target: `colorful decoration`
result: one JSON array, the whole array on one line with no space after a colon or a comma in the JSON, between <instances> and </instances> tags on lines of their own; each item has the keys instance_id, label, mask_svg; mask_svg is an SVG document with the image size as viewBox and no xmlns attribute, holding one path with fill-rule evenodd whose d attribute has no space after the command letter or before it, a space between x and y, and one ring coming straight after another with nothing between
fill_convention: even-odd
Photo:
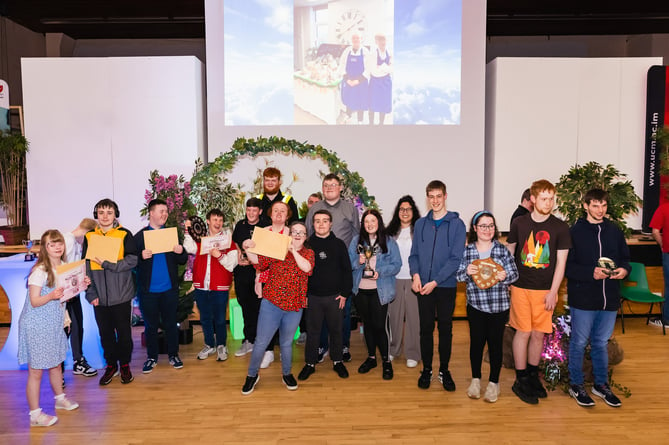
<instances>
[{"instance_id":1,"label":"colorful decoration","mask_svg":"<svg viewBox=\"0 0 669 445\"><path fill-rule=\"evenodd\" d=\"M158 198L166 201L168 209L168 218L166 224L169 227L177 227L179 234L179 239L183 241L183 225L189 214L193 213L195 209L190 199L191 188L190 184L183 176L171 175L166 178L159 174L158 170L153 170L150 174L149 182L150 188L145 191L145 205L140 212L141 216L148 216L148 205L151 200Z\"/></svg>"}]
</instances>

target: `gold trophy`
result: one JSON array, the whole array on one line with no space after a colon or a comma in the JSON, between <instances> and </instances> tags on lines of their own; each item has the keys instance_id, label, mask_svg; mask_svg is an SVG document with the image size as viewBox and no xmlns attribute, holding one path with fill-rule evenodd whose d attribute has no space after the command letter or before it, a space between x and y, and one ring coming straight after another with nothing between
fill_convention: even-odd
<instances>
[{"instance_id":1,"label":"gold trophy","mask_svg":"<svg viewBox=\"0 0 669 445\"><path fill-rule=\"evenodd\" d=\"M365 257L365 267L363 271L362 278L374 278L375 270L371 268L370 263L371 257L378 252L378 246L373 246L358 244L357 248L357 252Z\"/></svg>"},{"instance_id":2,"label":"gold trophy","mask_svg":"<svg viewBox=\"0 0 669 445\"><path fill-rule=\"evenodd\" d=\"M30 251L33 245L33 241L31 240L22 240L22 244L27 248L27 251L24 257L24 261L29 262L29 261L33 261L36 259L36 255Z\"/></svg>"}]
</instances>

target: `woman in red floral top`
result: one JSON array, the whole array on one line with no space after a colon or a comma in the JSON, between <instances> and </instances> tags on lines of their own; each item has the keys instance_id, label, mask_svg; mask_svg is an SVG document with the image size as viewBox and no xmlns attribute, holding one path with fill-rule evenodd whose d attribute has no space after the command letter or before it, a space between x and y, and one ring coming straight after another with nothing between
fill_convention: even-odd
<instances>
[{"instance_id":1,"label":"woman in red floral top","mask_svg":"<svg viewBox=\"0 0 669 445\"><path fill-rule=\"evenodd\" d=\"M263 299L259 312L257 333L246 380L241 393L245 395L252 393L259 379L258 372L266 347L278 329L280 342L283 382L289 390L297 390L297 383L291 371L292 357L292 341L300 321L303 309L306 305L307 282L314 265L314 252L305 245L306 235L306 226L300 222L293 222L290 227L291 239L286 257L283 261L248 253L248 249L256 246L252 240L246 240L243 245L251 262L255 264L258 271L269 270L269 277L263 288Z\"/></svg>"}]
</instances>

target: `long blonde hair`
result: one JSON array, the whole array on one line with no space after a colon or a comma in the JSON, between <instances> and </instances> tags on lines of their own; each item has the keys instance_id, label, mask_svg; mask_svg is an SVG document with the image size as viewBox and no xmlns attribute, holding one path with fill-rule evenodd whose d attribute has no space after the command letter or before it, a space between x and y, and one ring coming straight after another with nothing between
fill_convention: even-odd
<instances>
[{"instance_id":1,"label":"long blonde hair","mask_svg":"<svg viewBox=\"0 0 669 445\"><path fill-rule=\"evenodd\" d=\"M51 287L55 286L55 276L49 255L47 251L47 244L50 242L60 242L65 243L64 237L59 230L51 229L43 233L40 242L40 249L37 261L29 273L31 273L41 266L43 266L47 273L47 286ZM62 261L66 261L66 253L64 249L61 259Z\"/></svg>"}]
</instances>

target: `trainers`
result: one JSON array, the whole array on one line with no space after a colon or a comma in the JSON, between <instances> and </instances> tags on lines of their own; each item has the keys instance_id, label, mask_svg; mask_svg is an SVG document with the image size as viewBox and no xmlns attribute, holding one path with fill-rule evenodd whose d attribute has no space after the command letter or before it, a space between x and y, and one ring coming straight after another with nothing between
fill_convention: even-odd
<instances>
[{"instance_id":1,"label":"trainers","mask_svg":"<svg viewBox=\"0 0 669 445\"><path fill-rule=\"evenodd\" d=\"M282 375L282 380L285 385L287 389L293 391L298 389L298 385L297 382L292 374Z\"/></svg>"},{"instance_id":2,"label":"trainers","mask_svg":"<svg viewBox=\"0 0 669 445\"><path fill-rule=\"evenodd\" d=\"M391 361L383 361L382 364L382 378L385 380L392 380L394 375L393 369Z\"/></svg>"},{"instance_id":3,"label":"trainers","mask_svg":"<svg viewBox=\"0 0 669 445\"><path fill-rule=\"evenodd\" d=\"M151 373L157 364L157 360L156 359L148 358L144 363L142 370L143 373L146 374Z\"/></svg>"},{"instance_id":4,"label":"trainers","mask_svg":"<svg viewBox=\"0 0 669 445\"><path fill-rule=\"evenodd\" d=\"M253 392L255 387L259 380L259 375L255 375L257 376L247 376L241 392L242 392L243 395L247 395L252 393Z\"/></svg>"},{"instance_id":5,"label":"trainers","mask_svg":"<svg viewBox=\"0 0 669 445\"><path fill-rule=\"evenodd\" d=\"M592 389L592 394L596 395L604 400L607 405L614 407L621 407L621 401L611 390L608 384L604 384L602 385L594 385Z\"/></svg>"},{"instance_id":6,"label":"trainers","mask_svg":"<svg viewBox=\"0 0 669 445\"><path fill-rule=\"evenodd\" d=\"M377 362L375 358L369 357L360 365L358 369L358 373L362 374L367 373L372 369L376 367L377 367Z\"/></svg>"},{"instance_id":7,"label":"trainers","mask_svg":"<svg viewBox=\"0 0 669 445\"><path fill-rule=\"evenodd\" d=\"M344 362L349 362L352 360L352 356L351 355L348 347L343 347L342 354L342 358Z\"/></svg>"},{"instance_id":8,"label":"trainers","mask_svg":"<svg viewBox=\"0 0 669 445\"><path fill-rule=\"evenodd\" d=\"M58 421L58 417L49 415L43 412L40 412L39 415L30 418L30 427L45 427L50 426L54 424Z\"/></svg>"},{"instance_id":9,"label":"trainers","mask_svg":"<svg viewBox=\"0 0 669 445\"><path fill-rule=\"evenodd\" d=\"M479 399L480 397L480 379L478 378L473 378L470 385L467 390L467 396L470 398L475 399Z\"/></svg>"},{"instance_id":10,"label":"trainers","mask_svg":"<svg viewBox=\"0 0 669 445\"><path fill-rule=\"evenodd\" d=\"M439 381L442 383L443 387L446 391L453 392L456 390L456 386L454 381L453 380L449 371L440 371L439 374Z\"/></svg>"},{"instance_id":11,"label":"trainers","mask_svg":"<svg viewBox=\"0 0 669 445\"><path fill-rule=\"evenodd\" d=\"M575 399L578 405L586 407L594 406L596 404L591 397L587 393L583 384L576 385L571 385L568 391L571 397Z\"/></svg>"},{"instance_id":12,"label":"trainers","mask_svg":"<svg viewBox=\"0 0 669 445\"><path fill-rule=\"evenodd\" d=\"M105 372L98 383L102 386L108 385L111 382L113 377L118 375L119 373L117 366L108 365L105 369Z\"/></svg>"},{"instance_id":13,"label":"trainers","mask_svg":"<svg viewBox=\"0 0 669 445\"><path fill-rule=\"evenodd\" d=\"M417 367L418 363L418 361L411 359L407 359L406 364L407 367L409 368L413 368Z\"/></svg>"},{"instance_id":14,"label":"trainers","mask_svg":"<svg viewBox=\"0 0 669 445\"><path fill-rule=\"evenodd\" d=\"M226 346L224 345L221 345L217 346L217 361L224 361L228 359L228 350Z\"/></svg>"},{"instance_id":15,"label":"trainers","mask_svg":"<svg viewBox=\"0 0 669 445\"><path fill-rule=\"evenodd\" d=\"M298 380L299 380L303 381L308 379L314 372L315 374L315 365L306 364L305 365L298 375Z\"/></svg>"},{"instance_id":16,"label":"trainers","mask_svg":"<svg viewBox=\"0 0 669 445\"><path fill-rule=\"evenodd\" d=\"M319 347L318 352L318 363L322 363L329 352L328 349Z\"/></svg>"},{"instance_id":17,"label":"trainers","mask_svg":"<svg viewBox=\"0 0 669 445\"><path fill-rule=\"evenodd\" d=\"M272 351L265 351L263 358L261 362L260 368L264 369L269 367L270 365L274 360L274 352Z\"/></svg>"},{"instance_id":18,"label":"trainers","mask_svg":"<svg viewBox=\"0 0 669 445\"><path fill-rule=\"evenodd\" d=\"M394 357L395 358L393 355L389 355L389 361L392 361L390 362L394 361Z\"/></svg>"},{"instance_id":19,"label":"trainers","mask_svg":"<svg viewBox=\"0 0 669 445\"><path fill-rule=\"evenodd\" d=\"M484 401L491 403L492 403L496 402L500 393L500 389L498 383L489 382L486 388L486 390L484 394Z\"/></svg>"},{"instance_id":20,"label":"trainers","mask_svg":"<svg viewBox=\"0 0 669 445\"><path fill-rule=\"evenodd\" d=\"M201 351L198 353L197 358L200 360L204 360L215 353L216 353L216 349L206 344L205 344Z\"/></svg>"},{"instance_id":21,"label":"trainers","mask_svg":"<svg viewBox=\"0 0 669 445\"><path fill-rule=\"evenodd\" d=\"M547 392L540 380L538 374L530 374L529 378L529 382L534 394L538 398L547 398Z\"/></svg>"},{"instance_id":22,"label":"trainers","mask_svg":"<svg viewBox=\"0 0 669 445\"><path fill-rule=\"evenodd\" d=\"M169 357L169 362L175 369L179 369L183 368L183 363L177 354Z\"/></svg>"},{"instance_id":23,"label":"trainers","mask_svg":"<svg viewBox=\"0 0 669 445\"><path fill-rule=\"evenodd\" d=\"M663 327L663 320L662 322L661 318L654 318L649 321L649 324L658 327ZM667 328L669 328L669 324L665 323L664 322L664 327Z\"/></svg>"},{"instance_id":24,"label":"trainers","mask_svg":"<svg viewBox=\"0 0 669 445\"><path fill-rule=\"evenodd\" d=\"M512 391L524 402L530 404L538 404L538 399L529 381L529 377L526 376L519 379L516 379L512 387Z\"/></svg>"},{"instance_id":25,"label":"trainers","mask_svg":"<svg viewBox=\"0 0 669 445\"><path fill-rule=\"evenodd\" d=\"M418 387L422 389L427 389L430 387L432 376L432 370L424 369L423 369L420 376L418 380Z\"/></svg>"},{"instance_id":26,"label":"trainers","mask_svg":"<svg viewBox=\"0 0 669 445\"><path fill-rule=\"evenodd\" d=\"M82 375L87 377L91 377L97 375L97 370L91 367L87 362L85 358L81 358L81 359L75 362L73 366L73 371L71 372L75 375Z\"/></svg>"},{"instance_id":27,"label":"trainers","mask_svg":"<svg viewBox=\"0 0 669 445\"><path fill-rule=\"evenodd\" d=\"M80 406L77 402L69 400L63 394L63 397L59 399L57 397L55 404L55 409L60 409L70 411L77 409Z\"/></svg>"},{"instance_id":28,"label":"trainers","mask_svg":"<svg viewBox=\"0 0 669 445\"><path fill-rule=\"evenodd\" d=\"M246 340L244 340L242 344L238 350L233 354L237 357L240 357L245 355L253 351L253 344Z\"/></svg>"},{"instance_id":29,"label":"trainers","mask_svg":"<svg viewBox=\"0 0 669 445\"><path fill-rule=\"evenodd\" d=\"M306 332L301 332L296 342L297 345L304 345L306 342L307 335Z\"/></svg>"},{"instance_id":30,"label":"trainers","mask_svg":"<svg viewBox=\"0 0 669 445\"><path fill-rule=\"evenodd\" d=\"M348 378L349 374L343 362L335 362L333 366L333 370L337 373L340 378Z\"/></svg>"},{"instance_id":31,"label":"trainers","mask_svg":"<svg viewBox=\"0 0 669 445\"><path fill-rule=\"evenodd\" d=\"M123 364L120 369L121 379L121 383L123 384L127 384L133 381L134 379L130 369L129 364Z\"/></svg>"}]
</instances>

